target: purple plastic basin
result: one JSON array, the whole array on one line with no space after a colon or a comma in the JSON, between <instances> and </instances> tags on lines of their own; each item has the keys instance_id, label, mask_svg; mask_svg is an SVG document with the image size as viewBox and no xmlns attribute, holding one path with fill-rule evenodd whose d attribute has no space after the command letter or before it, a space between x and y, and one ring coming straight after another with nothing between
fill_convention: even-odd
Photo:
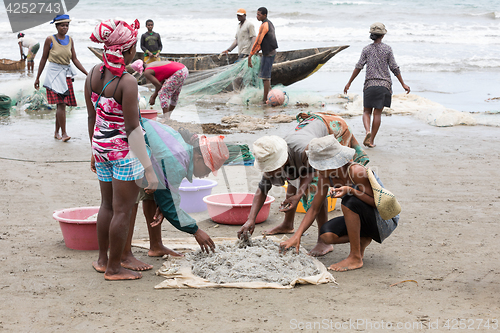
<instances>
[{"instance_id":1,"label":"purple plastic basin","mask_svg":"<svg viewBox=\"0 0 500 333\"><path fill-rule=\"evenodd\" d=\"M216 181L208 179L193 179L193 182L191 184L188 180L184 179L181 184L179 188L179 192L181 197L180 208L189 213L193 213L202 212L207 210L207 206L203 199L206 196L210 195L213 187L217 186L218 183Z\"/></svg>"}]
</instances>

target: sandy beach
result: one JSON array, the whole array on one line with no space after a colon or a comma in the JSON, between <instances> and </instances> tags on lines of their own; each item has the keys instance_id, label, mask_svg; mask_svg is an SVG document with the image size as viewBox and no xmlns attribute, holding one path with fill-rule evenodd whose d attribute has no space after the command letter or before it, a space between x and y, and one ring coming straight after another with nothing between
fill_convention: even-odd
<instances>
[{"instance_id":1,"label":"sandy beach","mask_svg":"<svg viewBox=\"0 0 500 333\"><path fill-rule=\"evenodd\" d=\"M164 259L148 257L145 249L133 248L137 258L155 266L138 281L109 282L92 269L91 262L97 258L97 251L79 251L66 248L58 223L51 216L56 209L100 205L100 196L97 178L89 169L90 148L86 134L86 116L83 110L76 110L68 118L68 131L73 138L66 144L52 138L53 114L16 121L2 128L0 158L1 176L0 287L3 303L0 309L0 327L2 331L31 332L128 332L133 331L154 332L286 332L302 329L306 331L395 331L416 332L434 328L441 332L460 327L461 322L478 331L499 330L500 308L500 271L498 267L500 244L498 217L500 211L499 178L498 128L478 126L432 127L409 116L383 117L377 148L368 150L372 167L376 167L385 185L396 194L402 206L400 225L382 245L373 243L367 248L363 268L345 273L333 273L339 285L299 286L290 290L251 290L229 289L181 290L153 289L163 278L154 274ZM231 190L253 191L260 174L251 167L246 167L246 179L239 178L242 166L226 167L231 180ZM197 213L198 225L212 236L235 236L239 227L220 225L206 220L207 213ZM283 189L273 189L271 194L278 198L267 221L256 226L256 234L282 222L282 214L278 212L278 203L284 196ZM229 134L228 139L250 144L262 134L284 134L290 123L255 133ZM319 259L327 266L344 258L349 250L348 244L335 246L334 251ZM135 230L135 239L147 238L147 231L143 216L139 213ZM309 249L315 244L317 229L314 225L303 238L302 245ZM363 133L360 117L347 119L359 140ZM163 237L186 237L164 221ZM221 177L214 192L227 192ZM296 228L304 214L296 214ZM338 209L330 213L330 218L341 214ZM489 330L484 326L489 319Z\"/></svg>"}]
</instances>

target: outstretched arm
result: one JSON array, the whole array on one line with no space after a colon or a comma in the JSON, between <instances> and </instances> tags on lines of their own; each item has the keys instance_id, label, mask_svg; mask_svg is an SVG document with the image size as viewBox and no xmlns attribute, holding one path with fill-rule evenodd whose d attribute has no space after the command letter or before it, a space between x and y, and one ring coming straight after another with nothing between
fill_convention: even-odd
<instances>
[{"instance_id":1,"label":"outstretched arm","mask_svg":"<svg viewBox=\"0 0 500 333\"><path fill-rule=\"evenodd\" d=\"M22 47L22 42L18 42L20 50L21 60L22 60L25 55L24 54Z\"/></svg>"},{"instance_id":2,"label":"outstretched arm","mask_svg":"<svg viewBox=\"0 0 500 333\"><path fill-rule=\"evenodd\" d=\"M34 85L35 89L38 90L39 88L39 79L43 71L47 61L50 50L51 37L47 37L45 41L41 60L40 61L37 74Z\"/></svg>"},{"instance_id":3,"label":"outstretched arm","mask_svg":"<svg viewBox=\"0 0 500 333\"><path fill-rule=\"evenodd\" d=\"M410 94L410 87L404 83L403 79L401 74L399 74L395 77L397 77L402 86L408 95L409 92Z\"/></svg>"},{"instance_id":4,"label":"outstretched arm","mask_svg":"<svg viewBox=\"0 0 500 333\"><path fill-rule=\"evenodd\" d=\"M353 81L358 75L361 71L361 69L357 68L356 67L353 71L353 72L350 79L349 80L344 89L344 94L347 94L348 89L349 91L350 86Z\"/></svg>"},{"instance_id":5,"label":"outstretched arm","mask_svg":"<svg viewBox=\"0 0 500 333\"><path fill-rule=\"evenodd\" d=\"M264 204L267 197L267 192L262 191L260 187L259 187L256 192L254 197L249 215L245 224L241 227L237 233L237 237L241 239L245 234L249 233L250 235L253 234L255 226L257 216L261 209Z\"/></svg>"},{"instance_id":6,"label":"outstretched arm","mask_svg":"<svg viewBox=\"0 0 500 333\"><path fill-rule=\"evenodd\" d=\"M226 54L230 52L238 45L237 41L236 37L230 47L226 50L222 52L222 53Z\"/></svg>"},{"instance_id":7,"label":"outstretched arm","mask_svg":"<svg viewBox=\"0 0 500 333\"><path fill-rule=\"evenodd\" d=\"M328 180L323 177L319 176L318 183L318 191L314 197L312 204L296 232L292 235L290 239L280 244L280 251L286 250L291 247L295 247L297 253L299 253L300 243L301 237L304 232L310 227L317 216L323 203L327 196L329 188Z\"/></svg>"},{"instance_id":8,"label":"outstretched arm","mask_svg":"<svg viewBox=\"0 0 500 333\"><path fill-rule=\"evenodd\" d=\"M91 77L87 76L85 83L84 89L84 93L86 104L88 116L88 133L91 145L92 147L92 141L95 125L96 117L96 113L94 105L91 100L91 95L92 93L90 87L90 81ZM96 172L94 155L91 153L91 164L90 168L94 173Z\"/></svg>"}]
</instances>

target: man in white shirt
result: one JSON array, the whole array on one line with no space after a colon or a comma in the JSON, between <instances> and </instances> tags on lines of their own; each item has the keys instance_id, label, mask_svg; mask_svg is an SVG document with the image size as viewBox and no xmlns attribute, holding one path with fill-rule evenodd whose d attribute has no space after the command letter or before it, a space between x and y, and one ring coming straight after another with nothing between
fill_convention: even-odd
<instances>
[{"instance_id":1,"label":"man in white shirt","mask_svg":"<svg viewBox=\"0 0 500 333\"><path fill-rule=\"evenodd\" d=\"M238 52L239 56L237 61L238 61L249 56L251 49L256 37L255 29L253 24L246 19L246 9L238 9L237 13L237 17L239 21L236 34L235 39L230 47L226 50L221 53L226 54L230 52L238 45Z\"/></svg>"},{"instance_id":2,"label":"man in white shirt","mask_svg":"<svg viewBox=\"0 0 500 333\"><path fill-rule=\"evenodd\" d=\"M23 59L27 59L27 61L28 73L29 71L33 72L34 66L34 58L40 47L40 45L36 39L30 37L26 37L24 33L19 33L18 36L18 42L20 50L21 56L21 60ZM23 51L23 47L28 49L28 55L26 56Z\"/></svg>"}]
</instances>

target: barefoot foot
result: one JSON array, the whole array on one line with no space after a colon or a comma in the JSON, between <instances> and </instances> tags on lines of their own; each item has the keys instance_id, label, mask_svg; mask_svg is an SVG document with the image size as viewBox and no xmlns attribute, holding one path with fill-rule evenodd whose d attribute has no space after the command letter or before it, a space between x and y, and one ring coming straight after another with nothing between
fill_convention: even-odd
<instances>
[{"instance_id":1,"label":"barefoot foot","mask_svg":"<svg viewBox=\"0 0 500 333\"><path fill-rule=\"evenodd\" d=\"M294 232L293 226L292 228L291 228L282 224L279 225L269 230L264 231L263 234L267 235L284 234L293 234Z\"/></svg>"},{"instance_id":2,"label":"barefoot foot","mask_svg":"<svg viewBox=\"0 0 500 333\"><path fill-rule=\"evenodd\" d=\"M95 270L100 273L104 273L106 270L107 265L105 264L99 264L99 262L98 261L94 261L93 263L92 261L92 265Z\"/></svg>"},{"instance_id":3,"label":"barefoot foot","mask_svg":"<svg viewBox=\"0 0 500 333\"><path fill-rule=\"evenodd\" d=\"M165 255L169 255L173 257L181 257L185 256L183 254L170 249L162 245L160 248L150 249L148 252L148 256L153 257L161 257Z\"/></svg>"},{"instance_id":4,"label":"barefoot foot","mask_svg":"<svg viewBox=\"0 0 500 333\"><path fill-rule=\"evenodd\" d=\"M142 278L142 273L129 270L124 268L120 268L119 270L113 273L107 272L104 273L104 278L109 281L128 280L133 280Z\"/></svg>"},{"instance_id":5,"label":"barefoot foot","mask_svg":"<svg viewBox=\"0 0 500 333\"><path fill-rule=\"evenodd\" d=\"M369 147L370 143L371 134L372 133L368 132L365 137L363 141L363 144L368 147Z\"/></svg>"},{"instance_id":6,"label":"barefoot foot","mask_svg":"<svg viewBox=\"0 0 500 333\"><path fill-rule=\"evenodd\" d=\"M350 257L347 258L339 262L328 267L328 269L339 272L344 272L350 270L358 269L362 267L363 267L363 263L362 259L357 259Z\"/></svg>"},{"instance_id":7,"label":"barefoot foot","mask_svg":"<svg viewBox=\"0 0 500 333\"><path fill-rule=\"evenodd\" d=\"M317 256L322 256L332 251L333 249L333 245L329 244L321 243L323 242L318 242L316 245L309 253L310 256L319 257Z\"/></svg>"},{"instance_id":8,"label":"barefoot foot","mask_svg":"<svg viewBox=\"0 0 500 333\"><path fill-rule=\"evenodd\" d=\"M153 267L153 265L148 264L141 261L137 259L133 256L129 256L125 258L122 258L121 262L121 266L124 268L135 271L142 271L151 270Z\"/></svg>"},{"instance_id":9,"label":"barefoot foot","mask_svg":"<svg viewBox=\"0 0 500 333\"><path fill-rule=\"evenodd\" d=\"M62 141L65 142L66 142L71 139L71 137L67 135L63 135L62 137Z\"/></svg>"},{"instance_id":10,"label":"barefoot foot","mask_svg":"<svg viewBox=\"0 0 500 333\"><path fill-rule=\"evenodd\" d=\"M61 135L60 135L57 133L55 133L54 136L55 139L60 140L62 139Z\"/></svg>"}]
</instances>

